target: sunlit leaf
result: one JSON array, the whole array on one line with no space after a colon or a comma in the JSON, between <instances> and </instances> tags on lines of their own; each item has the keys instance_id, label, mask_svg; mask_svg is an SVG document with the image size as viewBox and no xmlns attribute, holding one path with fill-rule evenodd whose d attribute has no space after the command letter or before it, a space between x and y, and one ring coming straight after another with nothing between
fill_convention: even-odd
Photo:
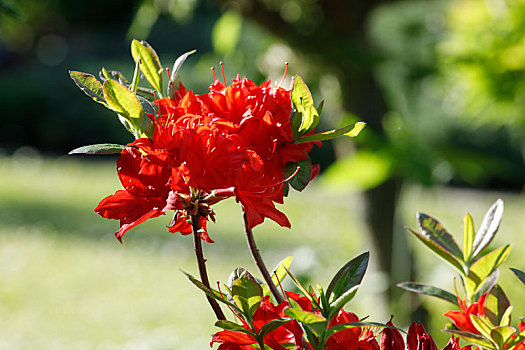
<instances>
[{"instance_id":1,"label":"sunlit leaf","mask_svg":"<svg viewBox=\"0 0 525 350\"><path fill-rule=\"evenodd\" d=\"M330 312L328 318L331 319L354 297L360 285L356 285L351 288L347 290L336 299L332 302L330 304Z\"/></svg>"},{"instance_id":2,"label":"sunlit leaf","mask_svg":"<svg viewBox=\"0 0 525 350\"><path fill-rule=\"evenodd\" d=\"M473 247L473 251L472 255L475 259L487 245L488 246L494 237L499 227L503 213L504 207L503 201L499 198L491 207L486 214L480 228L477 233L474 240Z\"/></svg>"},{"instance_id":3,"label":"sunlit leaf","mask_svg":"<svg viewBox=\"0 0 525 350\"><path fill-rule=\"evenodd\" d=\"M313 103L313 99L309 89L300 76L296 75L294 79L294 82L291 93L291 97L294 108L301 114L301 123L296 134L301 135L313 130L319 122L319 115Z\"/></svg>"},{"instance_id":4,"label":"sunlit leaf","mask_svg":"<svg viewBox=\"0 0 525 350\"><path fill-rule=\"evenodd\" d=\"M106 106L107 106L103 93L102 83L99 81L92 75L76 71L69 71L70 76L75 83L86 95L90 96L93 100Z\"/></svg>"},{"instance_id":5,"label":"sunlit leaf","mask_svg":"<svg viewBox=\"0 0 525 350\"><path fill-rule=\"evenodd\" d=\"M242 277L235 280L231 289L232 295L233 298L238 307L242 309L247 317L252 318L254 314L262 300L263 292L261 287L256 281L246 277Z\"/></svg>"},{"instance_id":6,"label":"sunlit leaf","mask_svg":"<svg viewBox=\"0 0 525 350\"><path fill-rule=\"evenodd\" d=\"M463 222L463 258L465 262L469 261L472 253L474 237L475 237L474 225L472 217L468 212L464 217Z\"/></svg>"},{"instance_id":7,"label":"sunlit leaf","mask_svg":"<svg viewBox=\"0 0 525 350\"><path fill-rule=\"evenodd\" d=\"M486 318L482 317L478 317L477 315L473 314L469 314L470 319L475 328L487 339L491 339L491 332L492 326L488 323Z\"/></svg>"},{"instance_id":8,"label":"sunlit leaf","mask_svg":"<svg viewBox=\"0 0 525 350\"><path fill-rule=\"evenodd\" d=\"M314 307L319 308L319 305L316 299L312 297L308 291L306 289L292 273L285 267L284 268L288 275L292 280L297 287L306 298L311 302Z\"/></svg>"},{"instance_id":9,"label":"sunlit leaf","mask_svg":"<svg viewBox=\"0 0 525 350\"><path fill-rule=\"evenodd\" d=\"M474 296L474 300L478 300L482 295L487 293L490 292L497 282L499 277L499 269L496 269L485 280L477 289Z\"/></svg>"},{"instance_id":10,"label":"sunlit leaf","mask_svg":"<svg viewBox=\"0 0 525 350\"><path fill-rule=\"evenodd\" d=\"M505 311L502 317L500 322L500 326L509 326L511 321L511 314L513 310L513 306L509 306Z\"/></svg>"},{"instance_id":11,"label":"sunlit leaf","mask_svg":"<svg viewBox=\"0 0 525 350\"><path fill-rule=\"evenodd\" d=\"M411 229L407 228L410 232L414 234L418 239L439 256L456 268L457 270L463 274L465 273L462 262L455 256L446 250L440 245L431 239L418 232Z\"/></svg>"},{"instance_id":12,"label":"sunlit leaf","mask_svg":"<svg viewBox=\"0 0 525 350\"><path fill-rule=\"evenodd\" d=\"M139 58L139 55L142 62L140 68L142 72L150 84L158 93L160 98L162 95L162 67L159 59L157 54L153 48L145 41L140 41L133 39L131 46L131 50L133 58L136 63Z\"/></svg>"},{"instance_id":13,"label":"sunlit leaf","mask_svg":"<svg viewBox=\"0 0 525 350\"><path fill-rule=\"evenodd\" d=\"M323 141L336 138L340 136L344 136L353 137L357 136L366 125L366 123L362 122L356 122L358 123L348 125L342 128L328 131L314 134L305 136L293 142L297 144L304 143L304 142Z\"/></svg>"},{"instance_id":14,"label":"sunlit leaf","mask_svg":"<svg viewBox=\"0 0 525 350\"><path fill-rule=\"evenodd\" d=\"M440 288L420 283L414 282L404 282L396 284L397 286L411 292L433 296L445 300L454 304L458 305L457 297L453 294Z\"/></svg>"},{"instance_id":15,"label":"sunlit leaf","mask_svg":"<svg viewBox=\"0 0 525 350\"><path fill-rule=\"evenodd\" d=\"M277 287L279 287L279 285L283 280L286 276L286 271L290 268L292 260L293 260L293 256L288 256L280 262L279 263L274 270L271 277L272 279L273 284Z\"/></svg>"},{"instance_id":16,"label":"sunlit leaf","mask_svg":"<svg viewBox=\"0 0 525 350\"><path fill-rule=\"evenodd\" d=\"M505 246L495 250L483 256L477 260L470 266L466 280L465 286L467 290L472 295L476 290L489 276L492 272L500 266L503 262L507 260L511 250L511 245L509 244Z\"/></svg>"},{"instance_id":17,"label":"sunlit leaf","mask_svg":"<svg viewBox=\"0 0 525 350\"><path fill-rule=\"evenodd\" d=\"M515 332L515 329L511 327L507 326L498 326L493 328L490 332L490 336L492 340L496 343L499 349L503 349L505 344Z\"/></svg>"},{"instance_id":18,"label":"sunlit leaf","mask_svg":"<svg viewBox=\"0 0 525 350\"><path fill-rule=\"evenodd\" d=\"M196 279L192 276L186 272L182 271L195 286L200 289L207 295L214 299L227 305L233 309L236 313L240 314L242 313L240 308L236 305L233 303L224 298L219 292L211 288L206 287L202 282Z\"/></svg>"},{"instance_id":19,"label":"sunlit leaf","mask_svg":"<svg viewBox=\"0 0 525 350\"><path fill-rule=\"evenodd\" d=\"M447 231L439 221L428 215L419 211L417 214L417 219L419 227L422 232L423 236L431 240L441 247L441 248L460 260L464 257L459 247L453 237Z\"/></svg>"},{"instance_id":20,"label":"sunlit leaf","mask_svg":"<svg viewBox=\"0 0 525 350\"><path fill-rule=\"evenodd\" d=\"M327 326L328 322L324 317L315 313L302 310L299 310L291 308L288 308L283 311L286 315L300 322L314 332L315 335L318 336L324 332Z\"/></svg>"},{"instance_id":21,"label":"sunlit leaf","mask_svg":"<svg viewBox=\"0 0 525 350\"><path fill-rule=\"evenodd\" d=\"M75 154L120 154L125 147L124 145L115 144L111 144L105 143L107 144L96 144L84 146L75 149L69 152L70 155Z\"/></svg>"},{"instance_id":22,"label":"sunlit leaf","mask_svg":"<svg viewBox=\"0 0 525 350\"><path fill-rule=\"evenodd\" d=\"M109 107L110 108L121 116L137 129L139 128L142 120L143 109L136 95L123 85L111 79L109 79L104 82L103 88L104 96Z\"/></svg>"}]
</instances>

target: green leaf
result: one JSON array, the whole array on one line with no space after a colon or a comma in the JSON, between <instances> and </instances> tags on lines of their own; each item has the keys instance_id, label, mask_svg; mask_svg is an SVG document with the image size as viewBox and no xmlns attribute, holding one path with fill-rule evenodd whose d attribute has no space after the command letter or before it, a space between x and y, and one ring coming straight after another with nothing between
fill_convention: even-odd
<instances>
[{"instance_id":1,"label":"green leaf","mask_svg":"<svg viewBox=\"0 0 525 350\"><path fill-rule=\"evenodd\" d=\"M179 82L180 81L178 73L183 64L189 55L190 55L196 52L196 50L192 50L192 51L187 52L178 57L174 63L172 70L170 73L170 82L168 85L168 89L167 96L171 96L175 93L178 88Z\"/></svg>"},{"instance_id":2,"label":"green leaf","mask_svg":"<svg viewBox=\"0 0 525 350\"><path fill-rule=\"evenodd\" d=\"M490 339L491 339L491 334L492 325L490 325L484 317L479 317L473 314L469 314L470 318L471 321L474 326L485 338Z\"/></svg>"},{"instance_id":3,"label":"green leaf","mask_svg":"<svg viewBox=\"0 0 525 350\"><path fill-rule=\"evenodd\" d=\"M451 333L460 337L468 341L481 346L485 348L494 349L494 345L482 336L478 334L452 329L447 329L443 332Z\"/></svg>"},{"instance_id":4,"label":"green leaf","mask_svg":"<svg viewBox=\"0 0 525 350\"><path fill-rule=\"evenodd\" d=\"M290 268L292 260L293 260L293 256L288 256L279 263L273 271L272 276L271 276L273 284L277 287L279 287L279 284L283 282L283 280L286 276L286 271Z\"/></svg>"},{"instance_id":5,"label":"green leaf","mask_svg":"<svg viewBox=\"0 0 525 350\"><path fill-rule=\"evenodd\" d=\"M472 295L476 290L489 276L492 272L500 266L503 262L507 260L511 250L511 245L509 244L505 246L495 250L483 256L477 260L470 266L466 280L465 286L469 294Z\"/></svg>"},{"instance_id":6,"label":"green leaf","mask_svg":"<svg viewBox=\"0 0 525 350\"><path fill-rule=\"evenodd\" d=\"M306 158L296 163L292 162L287 163L284 169L284 173L285 179L290 179L287 181L296 191L301 191L307 186L310 181L312 172L312 164L310 159L308 155L306 155Z\"/></svg>"},{"instance_id":7,"label":"green leaf","mask_svg":"<svg viewBox=\"0 0 525 350\"><path fill-rule=\"evenodd\" d=\"M493 328L490 332L491 339L496 343L499 349L504 349L504 346L513 334L515 333L515 329L511 327L505 326L498 326Z\"/></svg>"},{"instance_id":8,"label":"green leaf","mask_svg":"<svg viewBox=\"0 0 525 350\"><path fill-rule=\"evenodd\" d=\"M474 300L478 300L483 294L489 293L496 284L498 280L499 276L499 269L496 269L490 274L488 278L486 278L484 282L477 288L474 296Z\"/></svg>"},{"instance_id":9,"label":"green leaf","mask_svg":"<svg viewBox=\"0 0 525 350\"><path fill-rule=\"evenodd\" d=\"M410 232L414 234L418 239L439 256L453 266L459 271L463 274L465 274L464 268L462 262L455 256L445 249L440 245L430 238L425 236L421 233L415 231L409 228L407 228Z\"/></svg>"},{"instance_id":10,"label":"green leaf","mask_svg":"<svg viewBox=\"0 0 525 350\"><path fill-rule=\"evenodd\" d=\"M73 150L68 153L69 155L76 154L120 154L126 146L117 144L111 144L105 143L107 144L96 144L85 146L80 147Z\"/></svg>"},{"instance_id":11,"label":"green leaf","mask_svg":"<svg viewBox=\"0 0 525 350\"><path fill-rule=\"evenodd\" d=\"M491 207L486 214L480 228L477 233L474 240L472 257L476 258L486 246L488 246L494 237L499 227L503 213L504 207L503 201L499 198Z\"/></svg>"},{"instance_id":12,"label":"green leaf","mask_svg":"<svg viewBox=\"0 0 525 350\"><path fill-rule=\"evenodd\" d=\"M411 292L433 296L447 301L458 306L457 297L453 294L440 288L420 283L414 282L401 282L396 285L401 288Z\"/></svg>"},{"instance_id":13,"label":"green leaf","mask_svg":"<svg viewBox=\"0 0 525 350\"><path fill-rule=\"evenodd\" d=\"M331 319L354 297L360 285L356 285L346 291L336 299L332 302L330 304L330 309L328 318Z\"/></svg>"},{"instance_id":14,"label":"green leaf","mask_svg":"<svg viewBox=\"0 0 525 350\"><path fill-rule=\"evenodd\" d=\"M255 339L255 333L243 327L243 326L227 320L220 320L215 323L215 326L222 328L226 330L230 330L243 333L248 334L254 337Z\"/></svg>"},{"instance_id":15,"label":"green leaf","mask_svg":"<svg viewBox=\"0 0 525 350\"><path fill-rule=\"evenodd\" d=\"M366 125L366 123L362 122L356 122L358 123L348 125L342 128L305 136L293 142L297 144L306 142L321 141L332 139L342 136L354 137L357 136Z\"/></svg>"},{"instance_id":16,"label":"green leaf","mask_svg":"<svg viewBox=\"0 0 525 350\"><path fill-rule=\"evenodd\" d=\"M162 67L158 56L154 49L145 41L140 41L133 39L131 46L131 51L133 58L136 63L139 58L139 54L142 61L142 63L140 66L141 71L148 81L153 88L157 91L160 98L162 98Z\"/></svg>"},{"instance_id":17,"label":"green leaf","mask_svg":"<svg viewBox=\"0 0 525 350\"><path fill-rule=\"evenodd\" d=\"M111 79L109 79L104 82L103 88L104 96L109 107L116 112L131 124L135 129L139 129L142 119L143 109L136 95L123 85Z\"/></svg>"},{"instance_id":18,"label":"green leaf","mask_svg":"<svg viewBox=\"0 0 525 350\"><path fill-rule=\"evenodd\" d=\"M332 302L349 290L360 284L363 278L367 268L369 259L369 252L365 252L347 263L338 271L331 281L326 291L326 298L330 301L331 294L333 294Z\"/></svg>"},{"instance_id":19,"label":"green leaf","mask_svg":"<svg viewBox=\"0 0 525 350\"><path fill-rule=\"evenodd\" d=\"M258 335L263 337L269 333L273 331L292 320L291 318L278 318L280 319L275 319L267 323L262 327L261 328Z\"/></svg>"},{"instance_id":20,"label":"green leaf","mask_svg":"<svg viewBox=\"0 0 525 350\"><path fill-rule=\"evenodd\" d=\"M301 292L312 304L315 308L319 308L319 305L316 299L312 297L304 287L290 271L285 267L284 268L294 283Z\"/></svg>"},{"instance_id":21,"label":"green leaf","mask_svg":"<svg viewBox=\"0 0 525 350\"><path fill-rule=\"evenodd\" d=\"M206 287L202 282L196 279L192 276L186 272L182 271L195 286L200 289L207 295L214 299L227 305L233 309L235 313L240 314L243 312L233 303L224 298L219 292L211 288Z\"/></svg>"},{"instance_id":22,"label":"green leaf","mask_svg":"<svg viewBox=\"0 0 525 350\"><path fill-rule=\"evenodd\" d=\"M233 298L238 307L243 310L244 314L250 319L252 319L255 312L259 306L262 300L263 292L262 288L256 281L246 277L242 277L235 280L231 289Z\"/></svg>"},{"instance_id":23,"label":"green leaf","mask_svg":"<svg viewBox=\"0 0 525 350\"><path fill-rule=\"evenodd\" d=\"M129 87L132 92L136 94L137 90L140 78L140 64L141 66L140 53L139 56L136 62L133 77L133 79Z\"/></svg>"},{"instance_id":24,"label":"green leaf","mask_svg":"<svg viewBox=\"0 0 525 350\"><path fill-rule=\"evenodd\" d=\"M422 232L423 236L428 238L437 244L443 249L454 256L458 259L462 259L463 255L460 249L452 236L446 230L440 222L428 215L424 213L418 212L417 215L418 224Z\"/></svg>"},{"instance_id":25,"label":"green leaf","mask_svg":"<svg viewBox=\"0 0 525 350\"><path fill-rule=\"evenodd\" d=\"M468 212L464 217L463 222L463 258L465 262L469 262L472 252L473 244L475 233L474 229L474 225L472 217Z\"/></svg>"},{"instance_id":26,"label":"green leaf","mask_svg":"<svg viewBox=\"0 0 525 350\"><path fill-rule=\"evenodd\" d=\"M326 329L328 323L325 318L317 314L303 310L299 310L291 308L288 308L283 311L286 315L300 322L311 330L315 335L319 337Z\"/></svg>"},{"instance_id":27,"label":"green leaf","mask_svg":"<svg viewBox=\"0 0 525 350\"><path fill-rule=\"evenodd\" d=\"M301 116L301 123L296 134L301 135L307 133L315 128L319 121L319 115L314 106L312 96L307 86L304 82L301 77L297 75L294 79L291 95L292 102L294 107Z\"/></svg>"},{"instance_id":28,"label":"green leaf","mask_svg":"<svg viewBox=\"0 0 525 350\"><path fill-rule=\"evenodd\" d=\"M103 93L102 84L92 75L76 71L69 71L70 76L75 83L86 95L90 96L93 100L106 106L107 106Z\"/></svg>"},{"instance_id":29,"label":"green leaf","mask_svg":"<svg viewBox=\"0 0 525 350\"><path fill-rule=\"evenodd\" d=\"M518 278L525 286L525 272L522 271L514 268L510 268L510 269Z\"/></svg>"},{"instance_id":30,"label":"green leaf","mask_svg":"<svg viewBox=\"0 0 525 350\"><path fill-rule=\"evenodd\" d=\"M485 315L492 324L497 325L501 324L501 321L505 315L505 313L509 307L510 303L502 288L497 284L487 296L484 305L485 311Z\"/></svg>"},{"instance_id":31,"label":"green leaf","mask_svg":"<svg viewBox=\"0 0 525 350\"><path fill-rule=\"evenodd\" d=\"M513 308L513 306L509 306L505 311L502 317L500 322L500 326L509 326L510 324L511 319L511 315Z\"/></svg>"}]
</instances>

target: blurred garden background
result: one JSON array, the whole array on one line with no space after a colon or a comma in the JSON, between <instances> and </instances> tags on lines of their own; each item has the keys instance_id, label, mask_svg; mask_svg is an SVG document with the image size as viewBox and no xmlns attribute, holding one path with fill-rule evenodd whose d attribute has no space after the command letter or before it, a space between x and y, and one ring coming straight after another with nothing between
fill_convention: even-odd
<instances>
[{"instance_id":1,"label":"blurred garden background","mask_svg":"<svg viewBox=\"0 0 525 350\"><path fill-rule=\"evenodd\" d=\"M211 68L223 61L228 82L238 73L260 83L269 79L279 82L289 62L288 85L293 74L300 74L311 88L316 101L326 100L319 129L325 130L363 119L369 124L357 139L325 143L311 153L313 161L321 165L322 173L304 192L291 194L281 209L289 216L293 229L283 229L269 221L255 229L255 238L271 268L287 255L295 255L292 269L304 282L327 284L340 266L360 253L371 249L371 266L357 295L346 308L381 323L395 313L395 323L405 327L414 319L422 319L443 348L446 337L440 331L448 305L412 295L395 288L395 284L407 280L426 281L453 292L452 270L410 237L403 226L416 227L415 214L418 210L436 217L461 242L462 215L470 211L478 228L485 212L498 197L505 201L505 213L494 247L510 241L515 242L508 266L524 270L525 200L523 196L525 168L525 2L521 0L332 1L314 0L114 0L81 2L62 0L0 0L0 257L0 349L206 349L215 330L213 314L201 294L179 270L197 275L191 238L167 233L168 216L150 221L125 234L123 246L113 237L119 223L103 219L92 211L101 199L120 188L113 156L66 156L71 149L90 144L107 142L125 144L132 141L113 113L86 97L68 76L68 69L97 74L102 67L119 70L131 78L134 64L129 51L132 38L149 41L168 68L179 55L196 48L180 72L183 83L204 94L212 80ZM216 206L217 222L208 228L216 243L204 245L211 281L226 281L231 270L240 265L256 272L244 243L239 206L232 199ZM501 271L501 282L515 308L514 315L525 315L525 300L514 276L506 268Z\"/></svg>"}]
</instances>

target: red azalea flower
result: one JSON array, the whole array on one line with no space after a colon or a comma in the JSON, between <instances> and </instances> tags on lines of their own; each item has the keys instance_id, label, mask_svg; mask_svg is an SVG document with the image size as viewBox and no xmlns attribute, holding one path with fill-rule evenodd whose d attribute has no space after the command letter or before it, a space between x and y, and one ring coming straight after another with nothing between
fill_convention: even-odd
<instances>
[{"instance_id":1,"label":"red azalea flower","mask_svg":"<svg viewBox=\"0 0 525 350\"><path fill-rule=\"evenodd\" d=\"M326 344L328 350L379 350L379 346L371 329L367 327L354 327L339 331L329 337ZM355 314L341 310L339 314L332 319L329 324L329 328L340 324L355 322L359 322L359 318Z\"/></svg>"},{"instance_id":2,"label":"red azalea flower","mask_svg":"<svg viewBox=\"0 0 525 350\"><path fill-rule=\"evenodd\" d=\"M484 316L484 306L486 298L488 293L481 296L478 301L473 303L467 307L465 300L460 300L458 295L458 303L462 311L447 311L444 315L450 318L455 326L459 329L465 331L472 333L481 334L475 327L470 319L470 315Z\"/></svg>"},{"instance_id":3,"label":"red azalea flower","mask_svg":"<svg viewBox=\"0 0 525 350\"><path fill-rule=\"evenodd\" d=\"M442 349L445 350L471 350L471 345L469 345L464 347L460 347L459 344L459 338L455 338L452 336L445 348Z\"/></svg>"},{"instance_id":4,"label":"red azalea flower","mask_svg":"<svg viewBox=\"0 0 525 350\"><path fill-rule=\"evenodd\" d=\"M407 341L407 350L438 350L436 345L432 337L427 334L422 324L414 322L409 326L407 337L406 343Z\"/></svg>"}]
</instances>

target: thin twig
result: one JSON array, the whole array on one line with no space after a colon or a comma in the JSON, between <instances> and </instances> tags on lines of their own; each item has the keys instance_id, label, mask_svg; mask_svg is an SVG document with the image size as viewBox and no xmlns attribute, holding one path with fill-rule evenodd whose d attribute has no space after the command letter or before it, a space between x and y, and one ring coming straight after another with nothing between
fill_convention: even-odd
<instances>
[{"instance_id":1,"label":"thin twig","mask_svg":"<svg viewBox=\"0 0 525 350\"><path fill-rule=\"evenodd\" d=\"M252 230L249 227L246 211L242 208L243 223L248 245L253 258L263 277L275 298L278 303L280 303L284 300L282 296L274 284L268 271L263 261L255 242Z\"/></svg>"},{"instance_id":2,"label":"thin twig","mask_svg":"<svg viewBox=\"0 0 525 350\"><path fill-rule=\"evenodd\" d=\"M191 221L192 225L193 233L194 248L198 264L199 272L201 281L207 288L211 289L209 281L205 264L206 260L204 259L202 247L201 239L199 231L200 227L199 223L200 219L200 215L196 214L198 215L191 216ZM205 295L216 316L218 320L226 320L226 319L217 301L210 297L211 296Z\"/></svg>"}]
</instances>

